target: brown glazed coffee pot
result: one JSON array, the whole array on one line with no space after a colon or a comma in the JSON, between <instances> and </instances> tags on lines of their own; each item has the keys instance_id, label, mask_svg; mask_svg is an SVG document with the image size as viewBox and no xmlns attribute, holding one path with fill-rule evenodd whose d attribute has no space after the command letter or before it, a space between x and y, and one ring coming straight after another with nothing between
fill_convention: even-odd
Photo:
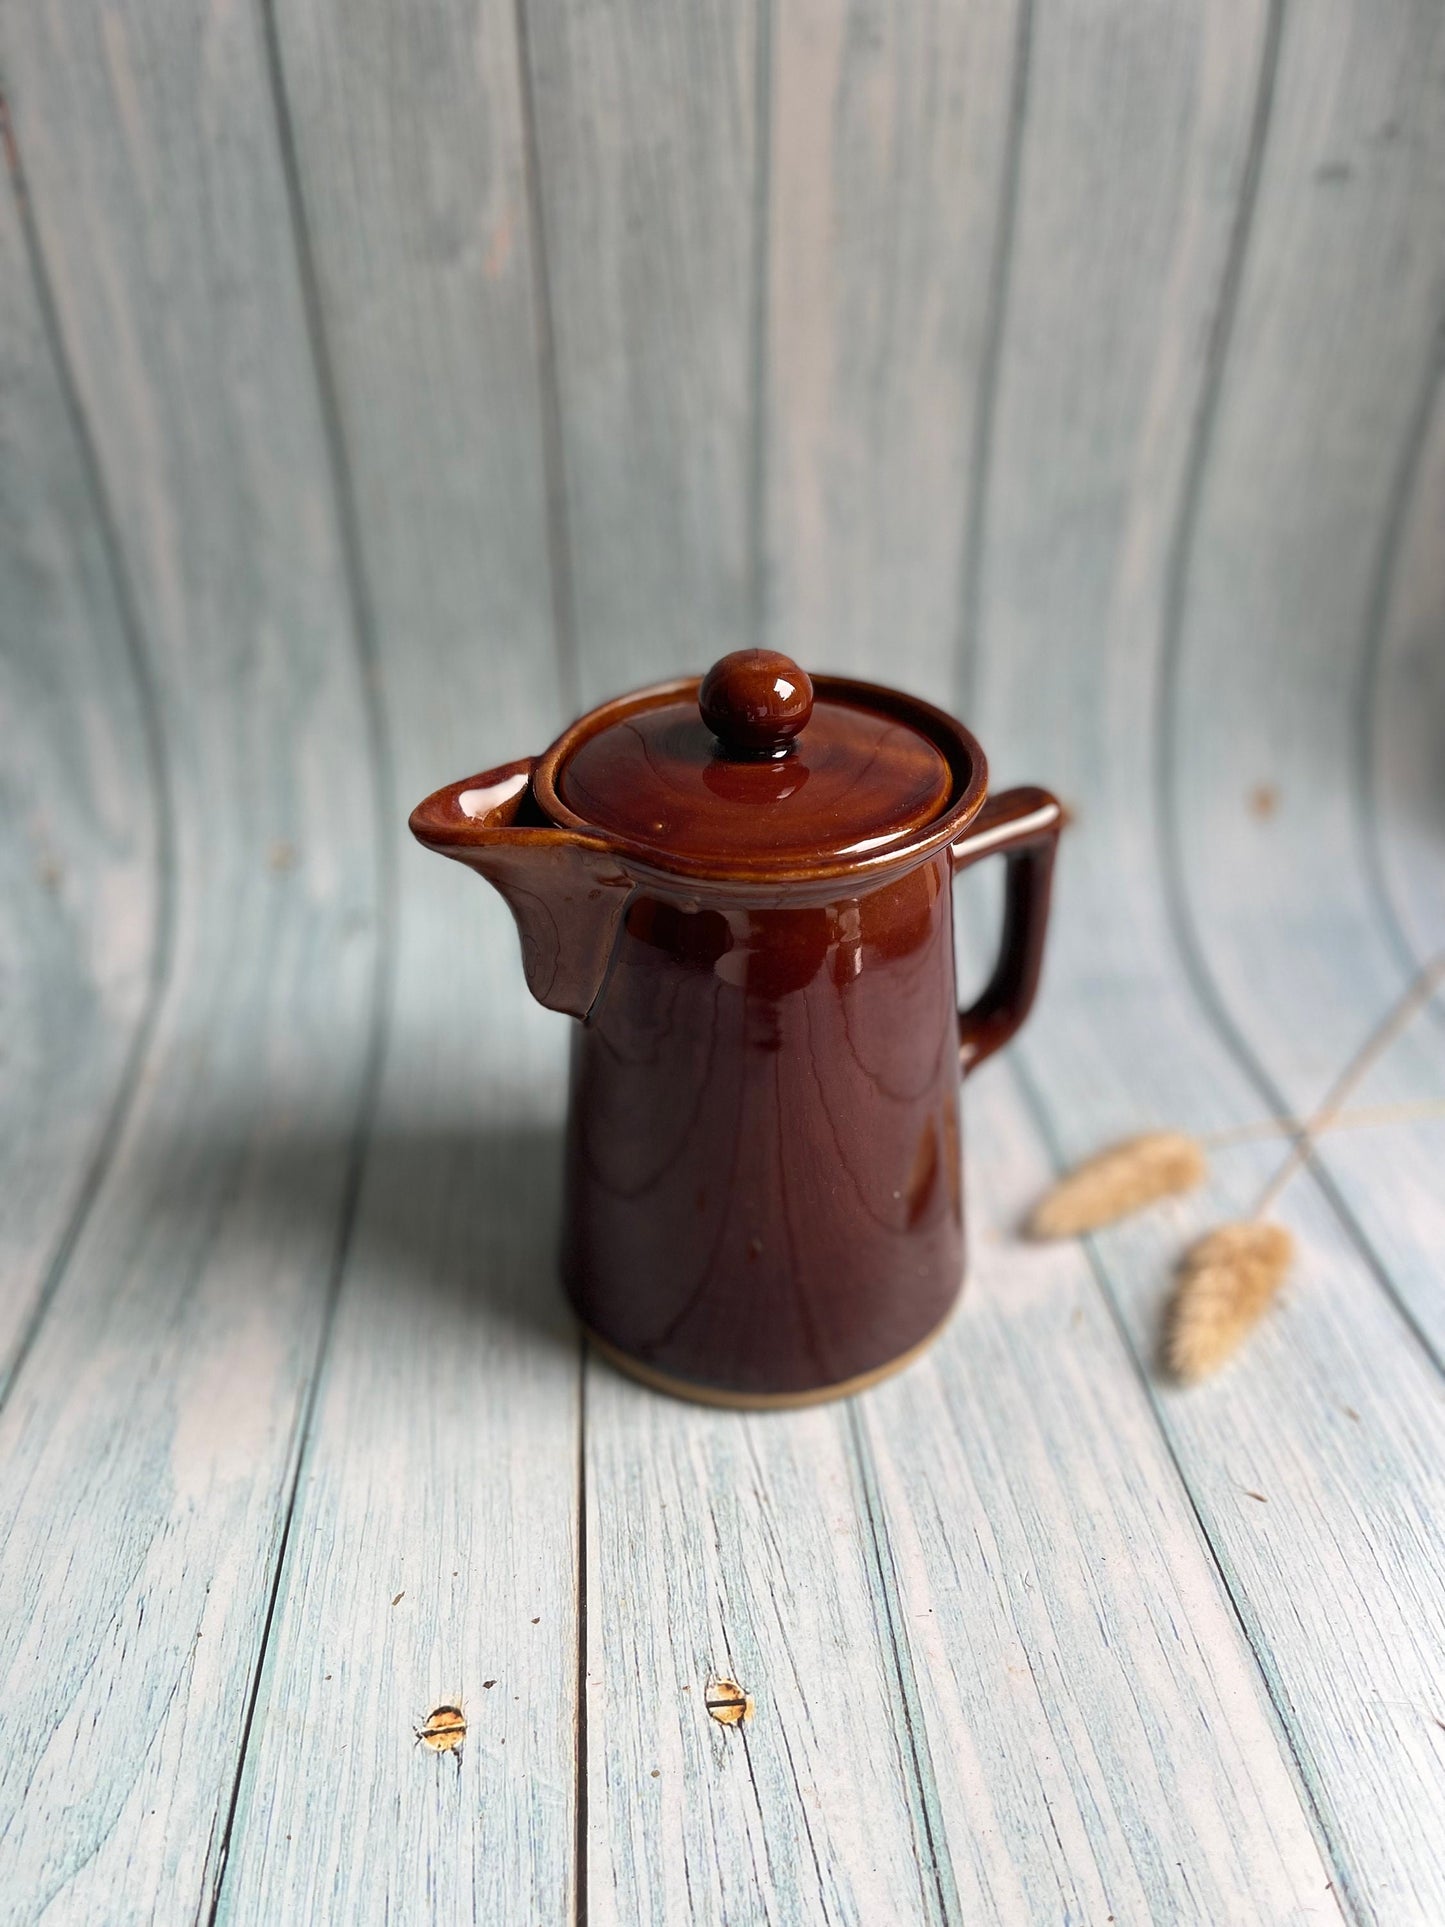
<instances>
[{"instance_id":1,"label":"brown glazed coffee pot","mask_svg":"<svg viewBox=\"0 0 1445 1927\"><path fill-rule=\"evenodd\" d=\"M1038 985L1061 806L1032 786L986 797L986 758L971 733L939 709L884 687L828 675L812 679L775 651L727 655L708 673L620 697L576 721L548 750L448 785L417 807L410 826L423 845L480 871L506 898L520 931L526 982L540 1003L579 1019L573 1031L562 1272L574 1306L602 1353L649 1384L699 1400L741 1406L798 1405L849 1393L907 1362L939 1331L960 1292L964 1259L959 1080L1020 1028ZM950 884L958 870L997 852L1009 858L1001 954L989 984L971 1008L957 1012Z\"/></svg>"}]
</instances>

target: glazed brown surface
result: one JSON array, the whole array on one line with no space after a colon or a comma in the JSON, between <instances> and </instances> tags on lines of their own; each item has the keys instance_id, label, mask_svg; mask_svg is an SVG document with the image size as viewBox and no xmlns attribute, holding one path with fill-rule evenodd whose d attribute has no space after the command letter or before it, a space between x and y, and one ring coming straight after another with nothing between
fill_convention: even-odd
<instances>
[{"instance_id":1,"label":"glazed brown surface","mask_svg":"<svg viewBox=\"0 0 1445 1927\"><path fill-rule=\"evenodd\" d=\"M588 836L605 835L639 870L690 880L716 898L770 883L868 887L881 873L922 857L958 836L984 803L987 761L973 735L943 710L885 687L822 674L812 678L814 701L809 721L785 759L743 758L727 754L699 716L700 681L690 677L614 699L579 719L536 760L532 784L535 809L544 820ZM679 790L696 839L664 840L657 804L676 809ZM859 757L851 765L830 753L830 738L842 734ZM677 733L671 741L650 737L645 719L656 715ZM639 723L654 762L642 753L636 728Z\"/></svg>"},{"instance_id":2,"label":"glazed brown surface","mask_svg":"<svg viewBox=\"0 0 1445 1927\"><path fill-rule=\"evenodd\" d=\"M408 827L425 847L463 863L493 884L508 904L518 928L525 976L531 994L544 1006L580 1019L586 1017L602 986L613 954L620 920L635 882L606 841L554 827L538 813L531 785L536 759L527 757L454 783L428 797L411 814Z\"/></svg>"},{"instance_id":3,"label":"glazed brown surface","mask_svg":"<svg viewBox=\"0 0 1445 1927\"><path fill-rule=\"evenodd\" d=\"M790 658L774 650L746 649L724 656L710 669L700 685L698 703L701 718L716 739L723 754L734 758L777 757L791 753L795 739L811 718L814 696L811 680Z\"/></svg>"},{"instance_id":4,"label":"glazed brown surface","mask_svg":"<svg viewBox=\"0 0 1445 1927\"><path fill-rule=\"evenodd\" d=\"M933 743L894 719L837 702L817 703L809 725L781 758L741 760L726 756L690 699L646 708L584 742L564 766L558 786L563 800L582 818L664 858L676 852L724 866L739 852L804 859L824 851L841 856L889 846L938 815L951 791L949 766Z\"/></svg>"},{"instance_id":5,"label":"glazed brown surface","mask_svg":"<svg viewBox=\"0 0 1445 1927\"><path fill-rule=\"evenodd\" d=\"M959 1161L959 1072L947 856L939 856L866 895L800 909L693 909L661 895L639 894L628 909L612 974L588 1024L574 1033L564 1274L580 1316L610 1342L672 1376L746 1393L808 1391L871 1371L917 1343L941 1322L961 1287L963 1219Z\"/></svg>"},{"instance_id":6,"label":"glazed brown surface","mask_svg":"<svg viewBox=\"0 0 1445 1927\"><path fill-rule=\"evenodd\" d=\"M518 923L528 984L540 1001L575 1016L563 1272L579 1316L608 1344L665 1382L743 1399L819 1395L875 1375L935 1333L961 1289L964 1251L959 1109L960 1078L1016 1032L1037 989L1061 809L1046 791L1025 788L984 800L985 759L969 733L938 711L888 690L819 677L811 717L762 755L769 664L746 663L728 702L755 710L748 756L730 753L698 715L699 684L687 680L603 705L546 751L448 786L416 808L411 827L423 843L476 869L503 893ZM950 886L955 871L996 853L1008 858L1004 932L996 972L970 1011L956 1012Z\"/></svg>"}]
</instances>

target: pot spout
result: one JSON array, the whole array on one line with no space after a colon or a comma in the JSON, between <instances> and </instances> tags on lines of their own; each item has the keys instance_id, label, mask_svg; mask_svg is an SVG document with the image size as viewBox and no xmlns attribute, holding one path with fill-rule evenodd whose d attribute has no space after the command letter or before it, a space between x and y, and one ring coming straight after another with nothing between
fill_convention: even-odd
<instances>
[{"instance_id":1,"label":"pot spout","mask_svg":"<svg viewBox=\"0 0 1445 1927\"><path fill-rule=\"evenodd\" d=\"M605 982L633 882L606 841L555 827L538 810L530 784L535 758L524 758L454 783L430 795L411 813L410 828L422 846L467 865L491 882L507 902L519 930L526 981L534 997L545 1006L585 1020Z\"/></svg>"}]
</instances>

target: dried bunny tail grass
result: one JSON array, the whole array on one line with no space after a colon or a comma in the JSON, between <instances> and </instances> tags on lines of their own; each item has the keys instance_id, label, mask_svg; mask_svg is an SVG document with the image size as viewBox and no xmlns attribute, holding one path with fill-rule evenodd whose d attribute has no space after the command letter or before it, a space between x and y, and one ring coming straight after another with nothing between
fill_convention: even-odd
<instances>
[{"instance_id":1,"label":"dried bunny tail grass","mask_svg":"<svg viewBox=\"0 0 1445 1927\"><path fill-rule=\"evenodd\" d=\"M1268 1309L1285 1278L1294 1254L1293 1240L1284 1228L1266 1222L1224 1224L1204 1236L1187 1250L1179 1266L1177 1287L1170 1311L1166 1341L1166 1361L1171 1374L1182 1383L1193 1383L1218 1369L1232 1355Z\"/></svg>"},{"instance_id":2,"label":"dried bunny tail grass","mask_svg":"<svg viewBox=\"0 0 1445 1927\"><path fill-rule=\"evenodd\" d=\"M1195 1139L1179 1132L1159 1131L1126 1139L1095 1155L1066 1175L1037 1205L1026 1224L1027 1235L1035 1239L1069 1238L1115 1221L1160 1198L1194 1189L1206 1177L1206 1157Z\"/></svg>"}]
</instances>

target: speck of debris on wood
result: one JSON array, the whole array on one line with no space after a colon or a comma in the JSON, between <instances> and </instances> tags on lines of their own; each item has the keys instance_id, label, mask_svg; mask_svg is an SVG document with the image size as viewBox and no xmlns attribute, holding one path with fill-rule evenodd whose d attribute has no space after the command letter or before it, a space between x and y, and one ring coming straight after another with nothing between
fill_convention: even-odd
<instances>
[{"instance_id":1,"label":"speck of debris on wood","mask_svg":"<svg viewBox=\"0 0 1445 1927\"><path fill-rule=\"evenodd\" d=\"M437 1752L453 1752L459 1750L467 1735L467 1723L460 1708L453 1705L441 1705L434 1709L416 1733L418 1740Z\"/></svg>"},{"instance_id":2,"label":"speck of debris on wood","mask_svg":"<svg viewBox=\"0 0 1445 1927\"><path fill-rule=\"evenodd\" d=\"M652 1769L650 1776L655 1779L660 1777L660 1769Z\"/></svg>"},{"instance_id":3,"label":"speck of debris on wood","mask_svg":"<svg viewBox=\"0 0 1445 1927\"><path fill-rule=\"evenodd\" d=\"M1246 1496L1259 1503L1268 1503L1267 1498L1263 1494L1248 1488L1241 1488Z\"/></svg>"},{"instance_id":4,"label":"speck of debris on wood","mask_svg":"<svg viewBox=\"0 0 1445 1927\"><path fill-rule=\"evenodd\" d=\"M486 1690L494 1687L497 1682L495 1678L483 1680L483 1689Z\"/></svg>"},{"instance_id":5,"label":"speck of debris on wood","mask_svg":"<svg viewBox=\"0 0 1445 1927\"><path fill-rule=\"evenodd\" d=\"M707 1682L705 1705L713 1721L726 1726L737 1726L751 1719L754 1709L753 1697L733 1679L716 1677Z\"/></svg>"},{"instance_id":6,"label":"speck of debris on wood","mask_svg":"<svg viewBox=\"0 0 1445 1927\"><path fill-rule=\"evenodd\" d=\"M535 1625L540 1623L540 1616L534 1617L531 1621L532 1624Z\"/></svg>"},{"instance_id":7,"label":"speck of debris on wood","mask_svg":"<svg viewBox=\"0 0 1445 1927\"><path fill-rule=\"evenodd\" d=\"M404 1590L398 1592L392 1599L391 1604L393 1608L400 1602L404 1596Z\"/></svg>"},{"instance_id":8,"label":"speck of debris on wood","mask_svg":"<svg viewBox=\"0 0 1445 1927\"><path fill-rule=\"evenodd\" d=\"M1358 1423L1360 1422L1360 1417L1357 1410L1347 1405L1341 1408L1345 1415L1352 1421Z\"/></svg>"},{"instance_id":9,"label":"speck of debris on wood","mask_svg":"<svg viewBox=\"0 0 1445 1927\"><path fill-rule=\"evenodd\" d=\"M1262 782L1255 785L1250 791L1247 798L1247 806L1251 814L1258 820L1268 820L1276 814L1280 801L1280 793L1276 785L1266 782Z\"/></svg>"}]
</instances>

